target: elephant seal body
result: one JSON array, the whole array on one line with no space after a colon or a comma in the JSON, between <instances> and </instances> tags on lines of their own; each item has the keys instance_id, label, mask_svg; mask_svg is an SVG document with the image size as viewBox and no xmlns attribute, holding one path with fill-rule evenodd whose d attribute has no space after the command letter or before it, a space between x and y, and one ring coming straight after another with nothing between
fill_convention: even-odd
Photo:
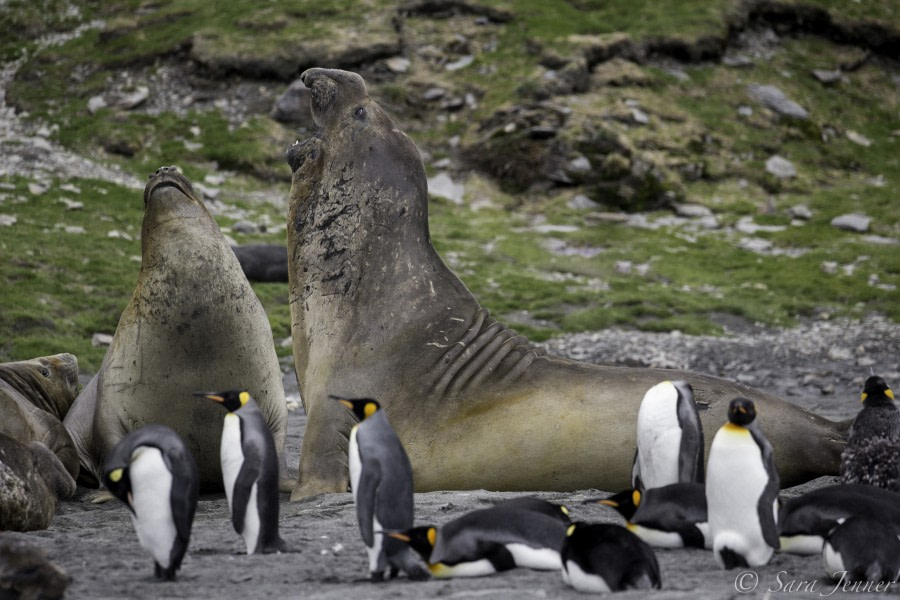
<instances>
[{"instance_id":1,"label":"elephant seal body","mask_svg":"<svg viewBox=\"0 0 900 600\"><path fill-rule=\"evenodd\" d=\"M48 528L54 516L58 499L69 497L77 490L75 480L64 467L55 454L40 442L23 443L0 432L0 530L28 531Z\"/></svg>"},{"instance_id":2,"label":"elephant seal body","mask_svg":"<svg viewBox=\"0 0 900 600\"><path fill-rule=\"evenodd\" d=\"M78 364L75 356L66 353L0 364L0 433L7 435L27 445L32 442L41 442L55 454L64 467L73 478L78 476L79 470L78 454L73 440L63 425L63 420L78 393Z\"/></svg>"},{"instance_id":3,"label":"elephant seal body","mask_svg":"<svg viewBox=\"0 0 900 600\"><path fill-rule=\"evenodd\" d=\"M145 212L142 227L142 265L133 297L120 318L115 334L98 372L76 400L64 422L78 447L83 474L97 479L107 453L127 433L153 423L165 424L175 430L183 439L197 461L201 489L221 490L223 485L219 455L222 421L218 407L191 397L194 391L210 389L247 389L256 399L274 437L285 475L284 449L287 415L280 370L268 318L219 228L186 178L166 166L152 175L144 191Z\"/></svg>"},{"instance_id":4,"label":"elephant seal body","mask_svg":"<svg viewBox=\"0 0 900 600\"><path fill-rule=\"evenodd\" d=\"M286 157L293 171L288 226L288 249L295 365L308 420L302 447L299 480L292 497L347 490L347 437L354 421L327 394L374 398L381 403L411 459L417 492L441 489L538 490L619 489L628 485L636 441L636 417L643 393L662 380L687 380L694 389L695 400L710 407L700 413L703 427L712 432L725 422L728 403L738 395L755 401L761 426L774 445L781 479L787 485L837 471L844 436L842 426L742 384L688 372L599 366L549 356L492 318L436 253L428 235L426 174L414 144L367 94L363 79L354 73L313 68L301 76L310 89L317 136L289 147Z\"/></svg>"}]
</instances>

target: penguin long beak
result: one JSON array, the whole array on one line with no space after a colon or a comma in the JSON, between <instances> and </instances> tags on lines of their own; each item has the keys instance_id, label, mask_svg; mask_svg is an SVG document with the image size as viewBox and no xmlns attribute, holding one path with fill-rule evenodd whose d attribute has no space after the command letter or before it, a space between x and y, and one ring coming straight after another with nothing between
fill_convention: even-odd
<instances>
[{"instance_id":1,"label":"penguin long beak","mask_svg":"<svg viewBox=\"0 0 900 600\"><path fill-rule=\"evenodd\" d=\"M402 533L393 532L389 532L385 534L392 538L408 543L412 540L409 536Z\"/></svg>"},{"instance_id":2,"label":"penguin long beak","mask_svg":"<svg viewBox=\"0 0 900 600\"><path fill-rule=\"evenodd\" d=\"M616 508L619 506L619 503L613 500L605 499L596 501L596 503L599 504Z\"/></svg>"},{"instance_id":3,"label":"penguin long beak","mask_svg":"<svg viewBox=\"0 0 900 600\"><path fill-rule=\"evenodd\" d=\"M205 398L220 403L224 403L224 398L218 394L205 392L195 392L192 394L194 397Z\"/></svg>"},{"instance_id":4,"label":"penguin long beak","mask_svg":"<svg viewBox=\"0 0 900 600\"><path fill-rule=\"evenodd\" d=\"M340 397L331 395L329 395L329 398L338 402L348 409L353 409L353 404L349 401Z\"/></svg>"}]
</instances>

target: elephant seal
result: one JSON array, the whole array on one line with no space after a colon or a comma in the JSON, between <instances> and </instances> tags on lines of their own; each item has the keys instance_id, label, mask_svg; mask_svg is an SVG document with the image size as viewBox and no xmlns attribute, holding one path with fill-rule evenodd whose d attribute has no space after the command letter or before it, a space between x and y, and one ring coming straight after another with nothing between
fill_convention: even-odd
<instances>
[{"instance_id":1,"label":"elephant seal","mask_svg":"<svg viewBox=\"0 0 900 600\"><path fill-rule=\"evenodd\" d=\"M273 244L251 244L243 246L232 246L232 249L238 260L244 273L250 281L263 282L288 282L288 270L287 251L285 245Z\"/></svg>"},{"instance_id":2,"label":"elephant seal","mask_svg":"<svg viewBox=\"0 0 900 600\"><path fill-rule=\"evenodd\" d=\"M0 432L26 444L34 441L41 442L55 454L73 478L78 476L79 470L78 454L73 440L63 425L63 420L78 393L78 361L72 354L66 353L0 364L0 423Z\"/></svg>"},{"instance_id":3,"label":"elephant seal","mask_svg":"<svg viewBox=\"0 0 900 600\"><path fill-rule=\"evenodd\" d=\"M344 71L312 68L300 76L311 90L312 111L318 130L314 137L289 147L285 156L292 170L288 231L289 281L295 366L308 419L302 446L299 479L291 499L322 492L347 490L347 439L353 420L328 395L375 398L383 405L412 462L416 491L447 489L535 490L620 489L628 486L636 440L636 418L641 399L649 388L664 380L688 380L700 405L703 428L713 432L726 421L727 404L738 395L755 401L761 426L774 446L782 482L788 486L820 475L837 473L846 428L775 397L734 382L690 372L601 366L549 356L490 316L433 249L428 228L426 175L415 145L370 97L360 75Z\"/></svg>"},{"instance_id":4,"label":"elephant seal","mask_svg":"<svg viewBox=\"0 0 900 600\"><path fill-rule=\"evenodd\" d=\"M7 533L0 533L0 598L9 599L29 599L56 600L64 598L66 589L71 582L71 577L63 570L51 561L44 550L15 535Z\"/></svg>"},{"instance_id":5,"label":"elephant seal","mask_svg":"<svg viewBox=\"0 0 900 600\"><path fill-rule=\"evenodd\" d=\"M0 433L0 530L30 531L48 528L55 514L58 499L69 497L77 490L75 480L64 467L56 455L40 442L23 443L7 435Z\"/></svg>"},{"instance_id":6,"label":"elephant seal","mask_svg":"<svg viewBox=\"0 0 900 600\"><path fill-rule=\"evenodd\" d=\"M154 422L170 426L183 438L198 464L201 490L223 490L219 450L222 428L220 409L211 403L198 401L192 395L195 391L210 389L247 389L257 400L266 421L272 431L281 463L282 475L287 476L284 455L287 412L280 370L268 318L217 224L189 182L172 167L163 167L152 174L144 192L144 214L141 233L142 263L134 294L121 316L112 341L99 370L77 398L64 421L78 448L84 484L96 486L106 455L125 434Z\"/></svg>"}]
</instances>

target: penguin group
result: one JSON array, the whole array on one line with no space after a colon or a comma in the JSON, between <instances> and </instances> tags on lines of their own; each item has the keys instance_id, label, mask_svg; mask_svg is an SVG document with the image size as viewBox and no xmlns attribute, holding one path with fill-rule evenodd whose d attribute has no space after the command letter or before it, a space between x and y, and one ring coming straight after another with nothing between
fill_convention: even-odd
<instances>
[{"instance_id":1,"label":"penguin group","mask_svg":"<svg viewBox=\"0 0 900 600\"><path fill-rule=\"evenodd\" d=\"M416 524L413 468L378 399L331 396L357 420L349 435L347 460L359 534L368 559L368 580L379 582L405 575L411 581L486 576L518 568L559 572L563 583L582 592L661 589L663 581L655 552L662 549L689 548L712 552L712 561L722 569L757 568L768 564L776 552L821 555L826 576L837 581L896 582L900 573L900 499L895 454L900 436L900 417L885 379L873 375L866 381L861 396L863 407L853 423L843 457L840 483L782 500L773 450L759 422L753 401L736 397L729 402L727 421L718 428L704 457L704 433L691 386L685 381L664 381L647 390L638 411L631 488L602 498L583 501L587 512L598 506L614 508L625 524L574 519L566 506L525 495L461 514L443 523ZM127 506L140 546L152 557L156 578L174 580L187 552L199 488L196 464L188 448L173 430L163 425L150 425L126 435L107 457L102 474L104 486ZM195 396L218 403L225 411L220 452L223 478L232 524L250 555L290 551L279 533L278 468L274 442L256 403L248 391L195 392Z\"/></svg>"},{"instance_id":2,"label":"penguin group","mask_svg":"<svg viewBox=\"0 0 900 600\"><path fill-rule=\"evenodd\" d=\"M170 581L175 579L187 550L199 493L199 477L196 461L180 436L172 428L159 424L151 424L126 434L113 448L103 465L102 482L112 495L125 503L129 511L140 546L152 556L156 578ZM288 551L288 547L279 534L279 480L276 450L272 435L255 401L247 391L231 390L223 392L197 392L193 395L219 403L225 410L220 452L224 486L234 529L243 539L248 554Z\"/></svg>"}]
</instances>

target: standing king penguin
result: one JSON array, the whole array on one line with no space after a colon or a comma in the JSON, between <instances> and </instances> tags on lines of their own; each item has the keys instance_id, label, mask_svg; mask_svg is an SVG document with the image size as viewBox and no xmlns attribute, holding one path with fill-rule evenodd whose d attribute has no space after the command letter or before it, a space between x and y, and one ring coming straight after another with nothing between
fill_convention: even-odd
<instances>
[{"instance_id":1,"label":"standing king penguin","mask_svg":"<svg viewBox=\"0 0 900 600\"><path fill-rule=\"evenodd\" d=\"M863 407L854 420L849 432L849 438L841 456L840 474L841 482L845 484L861 483L883 488L896 492L900 490L900 412L895 405L893 392L882 377L872 375L866 380L861 397Z\"/></svg>"},{"instance_id":2,"label":"standing king penguin","mask_svg":"<svg viewBox=\"0 0 900 600\"><path fill-rule=\"evenodd\" d=\"M109 491L128 506L140 545L153 556L156 578L174 581L188 546L198 496L199 482L198 470L195 460L183 441L174 430L164 425L152 424L128 433L115 445L106 459L102 473L102 481Z\"/></svg>"},{"instance_id":3,"label":"standing king penguin","mask_svg":"<svg viewBox=\"0 0 900 600\"><path fill-rule=\"evenodd\" d=\"M370 577L373 582L385 581L385 571L390 570L390 577L395 577L401 569L413 580L429 579L429 573L405 543L388 535L384 531L403 531L412 527L414 519L413 475L409 459L401 443L377 401L372 399L347 399L329 396L350 410L360 421L351 429L348 453L350 480L360 531L368 552Z\"/></svg>"},{"instance_id":4,"label":"standing king penguin","mask_svg":"<svg viewBox=\"0 0 900 600\"><path fill-rule=\"evenodd\" d=\"M230 390L223 392L196 392L194 396L210 399L222 405L228 412L224 418L220 455L224 485L235 530L245 541L248 554L287 551L287 545L279 534L279 464L273 436L256 402L247 391Z\"/></svg>"},{"instance_id":5,"label":"standing king penguin","mask_svg":"<svg viewBox=\"0 0 900 600\"><path fill-rule=\"evenodd\" d=\"M691 386L686 381L664 381L650 388L643 397L637 416L637 446L632 473L632 487L644 490L681 482L691 482L704 483L704 442L702 429Z\"/></svg>"},{"instance_id":6,"label":"standing king penguin","mask_svg":"<svg viewBox=\"0 0 900 600\"><path fill-rule=\"evenodd\" d=\"M652 548L628 530L616 524L591 524L576 522L569 526L561 551L562 563L561 575L564 582L578 591L600 593L633 589L659 589L661 585L659 566Z\"/></svg>"},{"instance_id":7,"label":"standing king penguin","mask_svg":"<svg viewBox=\"0 0 900 600\"><path fill-rule=\"evenodd\" d=\"M775 467L772 447L756 422L756 410L753 402L744 398L731 400L728 413L728 422L719 429L714 438L710 449L706 481L706 493L710 534L713 541L713 551L719 565L725 569L766 565L774 550L780 548L776 522L778 507L777 497L779 480Z\"/></svg>"}]
</instances>

